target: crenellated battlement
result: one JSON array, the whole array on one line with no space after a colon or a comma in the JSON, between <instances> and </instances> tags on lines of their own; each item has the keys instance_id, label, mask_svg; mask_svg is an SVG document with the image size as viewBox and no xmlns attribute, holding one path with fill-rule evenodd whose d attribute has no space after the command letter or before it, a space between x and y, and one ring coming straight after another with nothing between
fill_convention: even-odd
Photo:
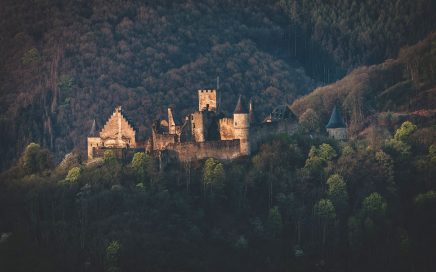
<instances>
[{"instance_id":1,"label":"crenellated battlement","mask_svg":"<svg viewBox=\"0 0 436 272\"><path fill-rule=\"evenodd\" d=\"M119 151L121 155L130 150L145 150L151 155L172 154L176 158L183 161L200 159L211 157L222 159L231 159L252 154L250 150L255 150L262 141L272 135L279 133L293 133L296 123L294 118L281 119L277 117L269 123L254 123L249 116L254 114L251 106L249 111L240 96L234 112L231 117L225 117L222 113L218 113L217 89L199 89L198 94L198 100L199 110L191 113L179 119L171 107L167 108L167 118L157 120L153 123L151 137L146 141L136 142L135 138L136 132L133 126L123 114L121 106L117 106L97 136L94 124L88 139L88 159L103 156L105 150L112 149ZM287 117L293 115L283 114L279 116Z\"/></svg>"}]
</instances>

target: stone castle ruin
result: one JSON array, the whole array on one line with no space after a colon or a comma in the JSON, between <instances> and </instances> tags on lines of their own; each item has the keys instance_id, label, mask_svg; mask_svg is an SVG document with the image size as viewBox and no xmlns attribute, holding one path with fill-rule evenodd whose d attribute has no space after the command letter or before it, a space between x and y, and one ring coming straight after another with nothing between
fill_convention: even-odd
<instances>
[{"instance_id":1,"label":"stone castle ruin","mask_svg":"<svg viewBox=\"0 0 436 272\"><path fill-rule=\"evenodd\" d=\"M232 116L225 116L219 109L219 103L216 90L198 90L198 110L186 116L179 122L172 108L168 108L168 114L166 119L158 120L153 123L151 135L148 140L141 142L136 139L136 131L122 113L121 107L116 107L114 112L99 133L97 134L94 121L88 140L88 159L102 157L107 149L113 150L118 157L140 150L145 151L149 154L160 156L164 154L182 161L189 161L211 157L219 159L228 160L243 156L250 155L264 141L273 135L285 133L290 134L295 133L297 126L297 119L287 105L278 106L263 122L256 122L252 101L245 103L240 95Z\"/></svg>"}]
</instances>

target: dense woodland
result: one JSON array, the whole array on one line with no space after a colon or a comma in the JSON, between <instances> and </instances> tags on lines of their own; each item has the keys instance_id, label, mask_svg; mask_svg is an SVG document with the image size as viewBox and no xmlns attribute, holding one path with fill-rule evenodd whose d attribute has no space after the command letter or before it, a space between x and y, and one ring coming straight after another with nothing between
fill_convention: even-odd
<instances>
[{"instance_id":1,"label":"dense woodland","mask_svg":"<svg viewBox=\"0 0 436 272\"><path fill-rule=\"evenodd\" d=\"M436 126L436 39L435 2L431 0L358 1L270 0L199 1L79 0L0 0L0 170L0 271L436 271ZM223 109L226 114L232 112L238 94L253 98L258 120L268 114L274 106L287 102L298 117L299 126L296 135L277 135L266 141L251 155L231 162L212 159L187 163L172 161L161 162L143 153L136 153L132 160L121 161L107 151L103 160L84 162L85 141L93 120L101 127L116 105L122 105L124 111L137 127L140 139L147 137L152 120L163 116L167 106L174 106L179 118L196 107L196 89L215 87L217 75L220 79ZM327 137L324 127L334 104L339 107L348 126L349 140L342 143Z\"/></svg>"},{"instance_id":2,"label":"dense woodland","mask_svg":"<svg viewBox=\"0 0 436 272\"><path fill-rule=\"evenodd\" d=\"M265 143L255 155L232 162L221 162L214 159L189 163L168 162L163 166L143 153L136 153L132 161L123 162L114 158L112 152L106 152L104 160L85 165L73 156L54 169L50 163L50 153L35 143L27 147L16 166L4 173L0 198L1 221L0 266L3 271L434 271L436 256L435 216L436 202L436 145L428 143L423 134L429 134L428 128L421 128L408 120L392 130L386 129L389 136L382 138L337 142L320 134L315 137L307 137L308 121L301 119L299 133L293 136L278 136Z\"/></svg>"},{"instance_id":3,"label":"dense woodland","mask_svg":"<svg viewBox=\"0 0 436 272\"><path fill-rule=\"evenodd\" d=\"M216 77L220 76L220 88L224 112L231 112L238 94L253 97L258 115L263 118L277 104L288 103L317 86L337 80L354 67L382 62L387 58L395 57L402 47L413 44L426 37L436 24L433 18L434 0L408 1L404 0L388 1L247 1L187 0L165 1L112 0L108 1L2 0L0 7L0 105L3 110L0 116L0 169L8 168L30 142L37 142L50 149L58 161L73 149L84 150L86 137L94 118L101 127L115 105L122 105L139 130L140 139L147 135L153 119L161 117L168 105L174 106L180 116L195 108L196 89L216 87Z\"/></svg>"}]
</instances>

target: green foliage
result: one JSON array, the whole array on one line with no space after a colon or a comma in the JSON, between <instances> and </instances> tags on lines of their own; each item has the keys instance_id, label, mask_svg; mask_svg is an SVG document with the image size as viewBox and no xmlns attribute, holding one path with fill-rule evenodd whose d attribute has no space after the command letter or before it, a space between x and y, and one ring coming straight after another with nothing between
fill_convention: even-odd
<instances>
[{"instance_id":1,"label":"green foliage","mask_svg":"<svg viewBox=\"0 0 436 272\"><path fill-rule=\"evenodd\" d=\"M404 160L408 158L411 154L411 146L406 143L402 141L398 140L392 138L385 141L384 146L384 150L395 158L400 160Z\"/></svg>"},{"instance_id":2,"label":"green foliage","mask_svg":"<svg viewBox=\"0 0 436 272\"><path fill-rule=\"evenodd\" d=\"M210 158L205 161L203 173L203 181L205 185L205 186L216 187L221 187L223 182L224 182L225 175L224 168L221 162L213 158Z\"/></svg>"},{"instance_id":3,"label":"green foliage","mask_svg":"<svg viewBox=\"0 0 436 272\"><path fill-rule=\"evenodd\" d=\"M319 157L326 161L329 161L337 157L337 154L335 150L331 145L324 143L319 146Z\"/></svg>"},{"instance_id":4,"label":"green foliage","mask_svg":"<svg viewBox=\"0 0 436 272\"><path fill-rule=\"evenodd\" d=\"M79 167L78 166L71 168L68 172L68 173L65 179L65 180L71 183L77 182L80 177L80 176L82 169Z\"/></svg>"},{"instance_id":5,"label":"green foliage","mask_svg":"<svg viewBox=\"0 0 436 272\"><path fill-rule=\"evenodd\" d=\"M142 182L143 181L147 178L148 174L149 173L153 173L153 166L151 158L146 154L143 152L136 152L133 157L131 163L132 168L133 168L138 178L138 181Z\"/></svg>"},{"instance_id":6,"label":"green foliage","mask_svg":"<svg viewBox=\"0 0 436 272\"><path fill-rule=\"evenodd\" d=\"M320 118L319 117L317 113L311 108L308 108L299 118L299 123L301 127L305 133L313 133L320 132L321 124Z\"/></svg>"},{"instance_id":7,"label":"green foliage","mask_svg":"<svg viewBox=\"0 0 436 272\"><path fill-rule=\"evenodd\" d=\"M335 219L336 215L335 207L334 206L332 202L328 199L322 199L317 203L315 204L314 209L314 215L325 221L329 221Z\"/></svg>"},{"instance_id":8,"label":"green foliage","mask_svg":"<svg viewBox=\"0 0 436 272\"><path fill-rule=\"evenodd\" d=\"M105 163L111 162L115 160L116 160L116 158L115 154L113 150L112 150L109 149L104 151L104 159Z\"/></svg>"},{"instance_id":9,"label":"green foliage","mask_svg":"<svg viewBox=\"0 0 436 272\"><path fill-rule=\"evenodd\" d=\"M51 157L49 151L40 147L40 145L35 143L30 143L26 148L22 155L20 159L20 163L26 174L31 174L40 172L51 167Z\"/></svg>"},{"instance_id":10,"label":"green foliage","mask_svg":"<svg viewBox=\"0 0 436 272\"><path fill-rule=\"evenodd\" d=\"M107 247L106 250L105 260L107 269L107 271L112 272L116 272L120 271L119 264L119 258L121 246L119 242L120 241L111 241Z\"/></svg>"},{"instance_id":11,"label":"green foliage","mask_svg":"<svg viewBox=\"0 0 436 272\"><path fill-rule=\"evenodd\" d=\"M275 238L279 237L282 231L283 225L282 217L278 208L279 207L274 207L269 210L268 215L267 223L266 225L268 234L272 237L276 237Z\"/></svg>"},{"instance_id":12,"label":"green foliage","mask_svg":"<svg viewBox=\"0 0 436 272\"><path fill-rule=\"evenodd\" d=\"M21 60L22 64L27 65L36 64L40 62L40 56L39 51L35 48L31 48L25 52Z\"/></svg>"},{"instance_id":13,"label":"green foliage","mask_svg":"<svg viewBox=\"0 0 436 272\"><path fill-rule=\"evenodd\" d=\"M405 121L396 131L394 137L395 140L400 141L406 141L413 132L416 131L417 127L416 125L409 121Z\"/></svg>"},{"instance_id":14,"label":"green foliage","mask_svg":"<svg viewBox=\"0 0 436 272\"><path fill-rule=\"evenodd\" d=\"M436 203L436 191L432 190L429 191L421 194L420 194L415 197L414 201L417 206L426 206L435 207Z\"/></svg>"},{"instance_id":15,"label":"green foliage","mask_svg":"<svg viewBox=\"0 0 436 272\"><path fill-rule=\"evenodd\" d=\"M370 216L375 218L383 216L386 214L387 205L386 201L379 193L375 192L373 193L372 193L363 200L362 205L362 211L366 216Z\"/></svg>"},{"instance_id":16,"label":"green foliage","mask_svg":"<svg viewBox=\"0 0 436 272\"><path fill-rule=\"evenodd\" d=\"M348 195L345 181L343 179L339 174L335 174L331 176L330 176L327 181L327 194L329 198L333 203L337 211L343 211L346 209L348 202Z\"/></svg>"}]
</instances>

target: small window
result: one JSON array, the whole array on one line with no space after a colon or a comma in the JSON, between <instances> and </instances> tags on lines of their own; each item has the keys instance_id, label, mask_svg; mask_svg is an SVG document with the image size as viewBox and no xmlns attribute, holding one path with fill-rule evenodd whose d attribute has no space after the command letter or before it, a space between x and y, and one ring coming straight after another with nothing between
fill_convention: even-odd
<instances>
[{"instance_id":1,"label":"small window","mask_svg":"<svg viewBox=\"0 0 436 272\"><path fill-rule=\"evenodd\" d=\"M193 128L195 128L195 123L193 123Z\"/></svg>"},{"instance_id":2,"label":"small window","mask_svg":"<svg viewBox=\"0 0 436 272\"><path fill-rule=\"evenodd\" d=\"M236 121L234 125L237 126L237 122Z\"/></svg>"}]
</instances>

